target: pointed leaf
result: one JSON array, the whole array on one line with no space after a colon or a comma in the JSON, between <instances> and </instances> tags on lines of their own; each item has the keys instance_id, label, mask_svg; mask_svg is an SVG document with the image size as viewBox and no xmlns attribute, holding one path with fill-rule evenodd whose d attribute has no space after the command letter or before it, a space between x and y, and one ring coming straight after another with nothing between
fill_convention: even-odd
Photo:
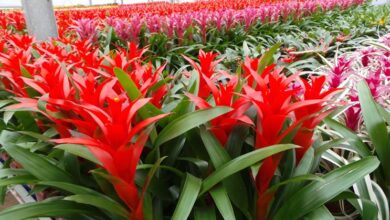
<instances>
[{"instance_id":1,"label":"pointed leaf","mask_svg":"<svg viewBox=\"0 0 390 220\"><path fill-rule=\"evenodd\" d=\"M54 148L57 148L69 153L80 157L90 161L96 164L101 165L102 165L100 161L98 161L96 157L88 150L88 148L82 145L72 144L60 144L62 145L58 145Z\"/></svg>"},{"instance_id":2,"label":"pointed leaf","mask_svg":"<svg viewBox=\"0 0 390 220\"><path fill-rule=\"evenodd\" d=\"M177 118L166 126L160 133L157 138L155 144L156 146L160 146L164 143L172 139L181 135L190 130L211 120L219 116L231 111L233 109L226 107L213 107L215 108L206 109L188 113L182 116Z\"/></svg>"},{"instance_id":3,"label":"pointed leaf","mask_svg":"<svg viewBox=\"0 0 390 220\"><path fill-rule=\"evenodd\" d=\"M298 147L296 145L288 144L284 144L280 145L275 145L256 150L252 152L243 155L234 159L223 165L215 171L208 177L203 181L202 190L200 194L202 195L213 187L221 181L235 173L236 173L255 164L268 157L286 150L292 149Z\"/></svg>"},{"instance_id":4,"label":"pointed leaf","mask_svg":"<svg viewBox=\"0 0 390 220\"><path fill-rule=\"evenodd\" d=\"M227 193L223 185L220 185L220 186L213 188L210 192L211 195L220 213L225 220L235 220L235 216L233 208Z\"/></svg>"},{"instance_id":5,"label":"pointed leaf","mask_svg":"<svg viewBox=\"0 0 390 220\"><path fill-rule=\"evenodd\" d=\"M69 201L56 200L52 201L43 202L35 203L30 203L19 205L17 205L0 212L0 219L13 219L15 220L42 217L63 217L68 216L74 214L85 214L92 217L93 215L97 219L103 219L97 216L101 215L96 209L92 209L91 207L73 202Z\"/></svg>"},{"instance_id":6,"label":"pointed leaf","mask_svg":"<svg viewBox=\"0 0 390 220\"><path fill-rule=\"evenodd\" d=\"M43 157L29 151L9 142L3 142L4 139L2 139L1 144L10 156L22 165L26 171L30 173L34 176L41 180L56 181L73 182L73 179L70 174L53 164ZM7 133L11 133L13 132L3 131L1 134L1 138Z\"/></svg>"},{"instance_id":7,"label":"pointed leaf","mask_svg":"<svg viewBox=\"0 0 390 220\"><path fill-rule=\"evenodd\" d=\"M192 175L187 173L187 174L184 185L181 191L178 203L175 209L174 213L172 217L172 220L179 220L188 219L199 193L200 189L202 185L202 181L196 177L192 176Z\"/></svg>"},{"instance_id":8,"label":"pointed leaf","mask_svg":"<svg viewBox=\"0 0 390 220\"><path fill-rule=\"evenodd\" d=\"M69 196L64 198L64 200L77 202L78 203L85 204L97 207L97 208L106 210L107 211L112 212L121 216L125 219L127 219L129 215L128 211L122 206L118 203L113 200L109 200L103 197L95 195L81 194L77 194L79 195L75 195Z\"/></svg>"},{"instance_id":9,"label":"pointed leaf","mask_svg":"<svg viewBox=\"0 0 390 220\"><path fill-rule=\"evenodd\" d=\"M385 123L378 110L375 102L371 94L369 87L365 81L361 81L357 86L360 103L361 105L364 122L367 128L367 131L372 142L375 147L375 150L381 163L387 184L390 184L390 159L390 139Z\"/></svg>"},{"instance_id":10,"label":"pointed leaf","mask_svg":"<svg viewBox=\"0 0 390 220\"><path fill-rule=\"evenodd\" d=\"M299 219L309 213L319 208L342 192L350 187L360 179L374 171L379 165L379 161L374 157L368 157L341 167L330 172L323 176L324 181L316 181L309 184L302 188L286 200L277 212L274 219Z\"/></svg>"}]
</instances>

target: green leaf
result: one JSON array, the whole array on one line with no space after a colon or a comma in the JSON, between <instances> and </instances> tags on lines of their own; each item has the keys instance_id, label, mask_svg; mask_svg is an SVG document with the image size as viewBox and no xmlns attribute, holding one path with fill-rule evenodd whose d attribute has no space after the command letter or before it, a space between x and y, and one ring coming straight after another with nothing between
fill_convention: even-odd
<instances>
[{"instance_id":1,"label":"green leaf","mask_svg":"<svg viewBox=\"0 0 390 220\"><path fill-rule=\"evenodd\" d=\"M89 194L93 195L104 196L104 195L100 193L89 188L84 187L79 185L68 183L63 182L45 181L44 181L37 182L37 185L41 185L48 186L60 189L74 194Z\"/></svg>"},{"instance_id":2,"label":"green leaf","mask_svg":"<svg viewBox=\"0 0 390 220\"><path fill-rule=\"evenodd\" d=\"M206 161L201 159L190 157L181 157L177 158L178 160L179 161L186 161L191 163L195 165L201 172L202 173L207 172L207 170L209 167L209 163Z\"/></svg>"},{"instance_id":3,"label":"green leaf","mask_svg":"<svg viewBox=\"0 0 390 220\"><path fill-rule=\"evenodd\" d=\"M335 148L337 147L344 146L344 147L353 150L351 151L355 151L355 146L345 146L347 144L343 144L349 141L345 138L336 138L338 139L331 140L327 142L324 142L324 144L320 146L315 149L315 154L318 156L320 156L325 152L331 148Z\"/></svg>"},{"instance_id":4,"label":"green leaf","mask_svg":"<svg viewBox=\"0 0 390 220\"><path fill-rule=\"evenodd\" d=\"M378 208L374 202L366 199L358 198L360 199L348 199L347 201L353 205L360 214L362 220L377 220L378 218Z\"/></svg>"},{"instance_id":5,"label":"green leaf","mask_svg":"<svg viewBox=\"0 0 390 220\"><path fill-rule=\"evenodd\" d=\"M45 158L37 154L33 153L14 144L1 141L1 144L10 156L22 165L24 169L40 180L54 181L67 182L73 182L71 175L50 162ZM8 133L12 133L13 132L3 131L0 136L2 137Z\"/></svg>"},{"instance_id":6,"label":"green leaf","mask_svg":"<svg viewBox=\"0 0 390 220\"><path fill-rule=\"evenodd\" d=\"M195 212L194 217L195 220L216 220L216 216L215 209L213 206L211 206L207 207L195 208Z\"/></svg>"},{"instance_id":7,"label":"green leaf","mask_svg":"<svg viewBox=\"0 0 390 220\"><path fill-rule=\"evenodd\" d=\"M332 199L358 181L375 170L379 165L379 161L374 157L367 157L363 159L341 167L330 172L323 176L324 181L317 181L309 184L302 188L286 200L277 212L274 219L299 219L320 207Z\"/></svg>"},{"instance_id":8,"label":"green leaf","mask_svg":"<svg viewBox=\"0 0 390 220\"><path fill-rule=\"evenodd\" d=\"M150 170L149 171L147 175L147 177L145 181L143 186L145 190L148 188L156 173L159 168L161 168L161 164L167 157L168 156L163 156L165 157L160 158L152 165ZM138 170L138 167L137 168Z\"/></svg>"},{"instance_id":9,"label":"green leaf","mask_svg":"<svg viewBox=\"0 0 390 220\"><path fill-rule=\"evenodd\" d=\"M292 177L282 182L276 184L271 187L267 190L267 192L271 192L276 191L279 187L290 184L294 183L298 183L306 181L318 181L322 182L324 181L321 177L311 174L307 174L305 175L301 175Z\"/></svg>"},{"instance_id":10,"label":"green leaf","mask_svg":"<svg viewBox=\"0 0 390 220\"><path fill-rule=\"evenodd\" d=\"M175 209L174 213L172 217L172 220L179 220L188 219L189 216L197 198L202 185L202 181L198 178L193 176L192 175L187 173L187 174L183 188L182 188L178 203Z\"/></svg>"},{"instance_id":11,"label":"green leaf","mask_svg":"<svg viewBox=\"0 0 390 220\"><path fill-rule=\"evenodd\" d=\"M29 184L34 183L38 181L34 176L30 175L20 175L22 176L18 176L10 177L6 179L0 179L0 186L16 185L19 184Z\"/></svg>"},{"instance_id":12,"label":"green leaf","mask_svg":"<svg viewBox=\"0 0 390 220\"><path fill-rule=\"evenodd\" d=\"M114 200L110 200L106 198L99 196L87 194L78 194L80 195L75 195L69 196L64 198L64 200L70 201L74 201L75 202L89 205L102 209L106 210L106 211L114 213L121 216L125 219L127 219L129 215L128 211L122 206Z\"/></svg>"},{"instance_id":13,"label":"green leaf","mask_svg":"<svg viewBox=\"0 0 390 220\"><path fill-rule=\"evenodd\" d=\"M19 205L17 205L0 212L0 219L10 219L17 220L30 218L45 217L64 217L73 214L84 214L95 217L99 216L99 212L96 212L96 209L92 209L89 207L84 205L69 201L57 200L50 201L35 203L30 203ZM100 217L96 219L101 219Z\"/></svg>"},{"instance_id":14,"label":"green leaf","mask_svg":"<svg viewBox=\"0 0 390 220\"><path fill-rule=\"evenodd\" d=\"M251 51L249 47L248 48L248 44L245 40L243 43L242 52L243 57L246 57L251 55Z\"/></svg>"},{"instance_id":15,"label":"green leaf","mask_svg":"<svg viewBox=\"0 0 390 220\"><path fill-rule=\"evenodd\" d=\"M378 219L378 209L375 203L372 201L364 199L362 199L363 207L362 219L365 220L374 220Z\"/></svg>"},{"instance_id":16,"label":"green leaf","mask_svg":"<svg viewBox=\"0 0 390 220\"><path fill-rule=\"evenodd\" d=\"M9 188L6 186L0 186L0 205L4 205L5 199L7 195L8 191L7 189Z\"/></svg>"},{"instance_id":17,"label":"green leaf","mask_svg":"<svg viewBox=\"0 0 390 220\"><path fill-rule=\"evenodd\" d=\"M3 108L3 107L8 105L14 102L13 100L0 100L0 109Z\"/></svg>"},{"instance_id":18,"label":"green leaf","mask_svg":"<svg viewBox=\"0 0 390 220\"><path fill-rule=\"evenodd\" d=\"M279 145L275 145L256 150L252 152L242 155L226 163L220 167L215 171L208 177L203 181L202 190L200 196L209 190L221 181L235 173L236 173L255 164L268 157L286 150L292 149L298 147L296 145L288 144L283 144Z\"/></svg>"},{"instance_id":19,"label":"green leaf","mask_svg":"<svg viewBox=\"0 0 390 220\"><path fill-rule=\"evenodd\" d=\"M249 207L248 200L249 202L246 186L240 174L235 174L223 180L223 184L228 194L235 206L239 208L246 216L248 218L250 217L250 213L248 211ZM231 158L219 141L214 135L202 127L200 130L200 135L203 142L211 160L215 169L217 169L223 165L231 160ZM237 187L241 189L240 191L237 191Z\"/></svg>"},{"instance_id":20,"label":"green leaf","mask_svg":"<svg viewBox=\"0 0 390 220\"><path fill-rule=\"evenodd\" d=\"M389 126L390 124L390 112L385 109L379 104L376 105L376 106L378 110L387 123Z\"/></svg>"},{"instance_id":21,"label":"green leaf","mask_svg":"<svg viewBox=\"0 0 390 220\"><path fill-rule=\"evenodd\" d=\"M69 153L85 159L90 161L96 164L101 165L101 162L97 160L95 156L88 150L88 148L82 145L72 144L60 144L62 145L58 145L54 148L57 148Z\"/></svg>"},{"instance_id":22,"label":"green leaf","mask_svg":"<svg viewBox=\"0 0 390 220\"><path fill-rule=\"evenodd\" d=\"M7 168L3 168L1 169L0 170L0 178L8 177L10 176L27 175L29 174L26 170L22 169L15 169Z\"/></svg>"},{"instance_id":23,"label":"green leaf","mask_svg":"<svg viewBox=\"0 0 390 220\"><path fill-rule=\"evenodd\" d=\"M220 185L220 186L213 188L210 192L211 195L220 213L225 220L234 220L235 218L235 216L233 208L227 193L223 185Z\"/></svg>"},{"instance_id":24,"label":"green leaf","mask_svg":"<svg viewBox=\"0 0 390 220\"><path fill-rule=\"evenodd\" d=\"M128 95L131 100L136 100L142 96L141 92L139 90L134 82L125 71L117 67L115 67L114 72L118 79L118 80Z\"/></svg>"},{"instance_id":25,"label":"green leaf","mask_svg":"<svg viewBox=\"0 0 390 220\"><path fill-rule=\"evenodd\" d=\"M34 117L32 116L31 112L23 111L16 111L14 114L14 115L17 119L19 123L23 126L23 130L28 131L38 132L40 131L36 123L36 121Z\"/></svg>"},{"instance_id":26,"label":"green leaf","mask_svg":"<svg viewBox=\"0 0 390 220\"><path fill-rule=\"evenodd\" d=\"M134 101L135 100L139 99L143 95L141 93L134 82L131 78L126 72L119 68L115 67L114 70L115 75L117 76L118 80L126 92L130 99ZM142 107L139 111L139 115L144 119L148 118L155 115L161 114L162 112L152 104L151 103L147 103L146 105Z\"/></svg>"},{"instance_id":27,"label":"green leaf","mask_svg":"<svg viewBox=\"0 0 390 220\"><path fill-rule=\"evenodd\" d=\"M182 116L177 118L166 126L160 133L157 138L155 144L157 147L170 140L181 135L190 130L211 120L219 116L231 111L233 109L226 107L215 107L209 109L201 110L193 112L190 112Z\"/></svg>"},{"instance_id":28,"label":"green leaf","mask_svg":"<svg viewBox=\"0 0 390 220\"><path fill-rule=\"evenodd\" d=\"M283 43L278 43L276 44L270 48L269 49L261 58L260 62L258 66L258 73L261 74L266 67L272 63L274 54L276 53L282 44Z\"/></svg>"},{"instance_id":29,"label":"green leaf","mask_svg":"<svg viewBox=\"0 0 390 220\"><path fill-rule=\"evenodd\" d=\"M371 94L369 87L365 81L361 81L357 86L358 93L359 99L361 105L364 122L367 128L367 131L372 142L375 147L376 152L383 168L384 177L387 183L390 184L390 159L390 139L385 123L378 110L375 102Z\"/></svg>"},{"instance_id":30,"label":"green leaf","mask_svg":"<svg viewBox=\"0 0 390 220\"><path fill-rule=\"evenodd\" d=\"M231 158L219 141L215 136L204 128L200 128L200 135L203 142L211 160L215 168L218 168L231 160Z\"/></svg>"},{"instance_id":31,"label":"green leaf","mask_svg":"<svg viewBox=\"0 0 390 220\"><path fill-rule=\"evenodd\" d=\"M291 182L282 189L284 191L281 191L280 196L276 197L274 201L268 214L268 218L269 216L272 220L275 213L279 208L286 198L288 198L305 184L304 182L295 181ZM300 176L304 176L308 174L310 174L314 161L314 152L313 148L309 148L306 152L303 157L300 161L296 168L295 168L291 178L297 177Z\"/></svg>"},{"instance_id":32,"label":"green leaf","mask_svg":"<svg viewBox=\"0 0 390 220\"><path fill-rule=\"evenodd\" d=\"M379 211L379 213L382 217L382 219L390 219L390 205L386 195L382 188L375 182L373 181L371 181L372 188L376 198Z\"/></svg>"},{"instance_id":33,"label":"green leaf","mask_svg":"<svg viewBox=\"0 0 390 220\"><path fill-rule=\"evenodd\" d=\"M7 125L12 118L15 112L13 111L6 111L5 113L4 111L3 118L4 119L2 119L5 125Z\"/></svg>"},{"instance_id":34,"label":"green leaf","mask_svg":"<svg viewBox=\"0 0 390 220\"><path fill-rule=\"evenodd\" d=\"M329 127L335 130L339 133L345 138L347 139L348 143L350 143L351 147L355 147L356 152L363 157L369 156L372 154L371 153L367 147L356 133L351 130L338 122L330 118L325 118L324 121Z\"/></svg>"},{"instance_id":35,"label":"green leaf","mask_svg":"<svg viewBox=\"0 0 390 220\"><path fill-rule=\"evenodd\" d=\"M307 220L333 220L335 219L333 215L330 212L325 206L321 206L321 207L315 210L306 216L305 217L304 219Z\"/></svg>"},{"instance_id":36,"label":"green leaf","mask_svg":"<svg viewBox=\"0 0 390 220\"><path fill-rule=\"evenodd\" d=\"M40 133L28 131L16 131L19 133L25 135L30 136L40 141L48 141L52 138L47 136L46 136Z\"/></svg>"}]
</instances>

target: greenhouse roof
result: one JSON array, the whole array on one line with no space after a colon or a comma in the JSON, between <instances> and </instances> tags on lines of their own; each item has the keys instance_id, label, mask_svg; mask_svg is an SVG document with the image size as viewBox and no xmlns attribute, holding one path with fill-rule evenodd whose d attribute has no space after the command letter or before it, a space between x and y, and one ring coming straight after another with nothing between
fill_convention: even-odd
<instances>
[{"instance_id":1,"label":"greenhouse roof","mask_svg":"<svg viewBox=\"0 0 390 220\"><path fill-rule=\"evenodd\" d=\"M53 0L54 7L55 6L60 6L79 5L87 5L89 4L89 0ZM0 8L3 7L20 7L21 5L21 0L0 0ZM92 0L92 4L96 5L107 4L118 3L121 1L119 0ZM149 0L123 0L124 5L125 4L138 3L145 2L152 2ZM183 0L179 1L183 3ZM165 1L163 0L157 0L160 1Z\"/></svg>"}]
</instances>

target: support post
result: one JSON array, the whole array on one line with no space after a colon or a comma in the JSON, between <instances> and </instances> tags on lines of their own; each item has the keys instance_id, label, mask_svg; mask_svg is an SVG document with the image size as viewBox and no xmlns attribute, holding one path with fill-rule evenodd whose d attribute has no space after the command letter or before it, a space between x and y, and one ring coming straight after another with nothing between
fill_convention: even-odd
<instances>
[{"instance_id":1,"label":"support post","mask_svg":"<svg viewBox=\"0 0 390 220\"><path fill-rule=\"evenodd\" d=\"M92 0L89 0L89 6L92 6Z\"/></svg>"},{"instance_id":2,"label":"support post","mask_svg":"<svg viewBox=\"0 0 390 220\"><path fill-rule=\"evenodd\" d=\"M22 5L26 21L27 27L29 34L35 36L38 41L43 41L47 40L51 37L58 38L58 31L53 8L52 0L22 0Z\"/></svg>"}]
</instances>

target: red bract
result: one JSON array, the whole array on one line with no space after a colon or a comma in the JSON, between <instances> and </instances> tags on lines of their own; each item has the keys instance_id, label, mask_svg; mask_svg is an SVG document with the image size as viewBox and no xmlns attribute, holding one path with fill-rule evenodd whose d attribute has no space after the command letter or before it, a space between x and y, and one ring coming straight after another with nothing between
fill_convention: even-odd
<instances>
[{"instance_id":1,"label":"red bract","mask_svg":"<svg viewBox=\"0 0 390 220\"><path fill-rule=\"evenodd\" d=\"M211 88L213 96L213 105L210 104L205 100L197 96L190 94L186 94L196 105L200 109L205 109L210 108L213 106L227 106L232 108L233 110L212 120L211 121L211 130L223 145L225 145L228 139L230 133L233 127L241 123L244 124L253 125L251 120L245 113L251 105L248 99L240 98L235 99L234 95L238 82L237 77L233 76L229 76L229 82L225 85L219 82L218 86L212 86Z\"/></svg>"},{"instance_id":2,"label":"red bract","mask_svg":"<svg viewBox=\"0 0 390 220\"><path fill-rule=\"evenodd\" d=\"M137 166L144 146L148 139L148 126L167 115L163 114L141 120L137 118L138 110L151 101L155 106L161 106L163 97L167 90L166 84L150 92L151 87L155 85L161 77L165 65L154 71L151 64L141 65L141 57L145 50L140 50L133 44L129 44L129 51L121 50L113 60L107 57L101 57L88 41L75 42L70 52L53 42L26 46L26 41L31 39L24 37L12 37L6 45L7 52L0 52L0 60L3 64L0 68L2 79L7 90L17 96L16 100L21 103L7 107L8 110L23 109L39 112L53 123L62 138L52 141L60 143L83 144L87 147L112 177L112 182L118 195L130 209L131 219L143 219L143 196L139 193L134 181ZM136 84L143 96L148 96L152 98L141 98L132 102L114 75L113 69L117 64L124 67ZM35 58L30 55L32 46L40 55ZM102 62L108 62L110 66L102 66Z\"/></svg>"},{"instance_id":3,"label":"red bract","mask_svg":"<svg viewBox=\"0 0 390 220\"><path fill-rule=\"evenodd\" d=\"M81 134L77 137L54 140L57 143L62 143L83 144L90 150L101 163L104 168L114 177L113 182L115 188L120 198L124 201L131 211L132 214L131 219L143 219L142 206L143 201L134 182L136 167L140 158L143 148L148 138L148 133L144 131L146 127L165 116L161 115L155 116L135 124L134 122L137 111L147 103L150 99L141 99L131 103L125 96L120 97L110 98L108 96L103 98L105 107L100 107L87 104L78 104L62 100L48 99L48 103L52 104L61 108L71 108L74 113L76 113L76 117L61 119L65 122L73 124ZM111 94L115 93L111 85L111 91L106 94ZM104 96L104 94L95 94L100 96ZM104 91L100 89L100 93Z\"/></svg>"},{"instance_id":4,"label":"red bract","mask_svg":"<svg viewBox=\"0 0 390 220\"><path fill-rule=\"evenodd\" d=\"M24 97L28 96L26 89L24 88L24 84L21 78L23 74L27 73L22 69L29 69L28 65L32 59L31 50L29 46L33 40L33 38L29 37L13 35L7 35L5 39L7 43L4 46L6 51L0 53L0 61L1 65L0 74L2 77L2 81L4 85L6 90L11 91L19 96Z\"/></svg>"},{"instance_id":5,"label":"red bract","mask_svg":"<svg viewBox=\"0 0 390 220\"><path fill-rule=\"evenodd\" d=\"M122 48L118 51L115 53L109 54L112 56L105 56L105 60L107 64L102 64L101 67L107 72L111 74L109 75L115 76L114 69L116 67L121 69L125 71L131 71L142 65L141 63L142 59L143 54L148 50L145 48L139 49L137 45L134 43L129 42L127 46L127 49Z\"/></svg>"},{"instance_id":6,"label":"red bract","mask_svg":"<svg viewBox=\"0 0 390 220\"><path fill-rule=\"evenodd\" d=\"M160 86L158 86L152 90L150 89L154 86L161 80L163 80L162 73L166 65L161 66L154 71L151 63L146 64L142 64L141 57L146 50L138 50L134 44L129 44L129 52L122 50L111 58L106 56L105 60L110 64L100 66L112 75L106 77L114 77L115 73L114 69L117 68L124 70L129 76L137 87L141 93L143 97L151 97L151 103L158 107L161 107L163 102L163 97L168 91L168 86L164 83Z\"/></svg>"},{"instance_id":7,"label":"red bract","mask_svg":"<svg viewBox=\"0 0 390 220\"><path fill-rule=\"evenodd\" d=\"M200 65L195 62L191 59L185 56L183 56L191 65L194 69L198 72L200 80L199 85L199 91L198 96L202 98L206 98L209 96L214 83L212 80L213 80L213 76L215 72L215 68L220 61L221 63L221 60L215 60L215 59L218 55L218 54L211 52L206 53L202 50L199 51L199 55L198 57Z\"/></svg>"},{"instance_id":8,"label":"red bract","mask_svg":"<svg viewBox=\"0 0 390 220\"><path fill-rule=\"evenodd\" d=\"M250 84L244 87L247 98L253 103L257 110L257 122L255 144L255 148L262 148L281 143L284 141L290 142L292 140L285 140L286 136L302 125L298 132L299 133L294 140L298 145L302 144L304 149L299 151L298 160L302 154L311 144L314 126L318 124L326 114L314 115L323 111L324 105L329 98L334 92L334 90L326 91L321 93L325 79L324 77L318 78L313 78L312 85L303 80L305 86L301 88L295 86L295 82L300 81L299 73L287 77L282 74L282 69L274 69L274 65L267 66L260 76L257 72L257 64L259 60L246 59L244 66L244 70ZM269 203L273 196L266 192L282 157L281 153L264 160L256 177L256 183L259 196L258 203L258 219L265 219ZM304 133L305 129L311 129L309 134Z\"/></svg>"},{"instance_id":9,"label":"red bract","mask_svg":"<svg viewBox=\"0 0 390 220\"><path fill-rule=\"evenodd\" d=\"M0 29L7 29L8 27L7 17L5 16L7 16L4 12L0 11Z\"/></svg>"},{"instance_id":10,"label":"red bract","mask_svg":"<svg viewBox=\"0 0 390 220\"><path fill-rule=\"evenodd\" d=\"M332 88L324 91L326 80L325 76L320 77L311 77L311 83L305 80L302 80L304 87L304 95L299 99L304 100L321 100L321 102L312 105L299 108L295 110L295 115L297 120L303 121L302 125L298 131L294 139L294 143L302 147L303 148L297 149L297 157L298 161L302 158L307 149L312 145L313 141L314 128L329 114L331 109L327 111L324 111L326 104L330 104L328 102L334 95L341 90Z\"/></svg>"},{"instance_id":11,"label":"red bract","mask_svg":"<svg viewBox=\"0 0 390 220\"><path fill-rule=\"evenodd\" d=\"M137 66L140 64L136 64L136 69L128 74L132 79L143 96L144 97L151 97L151 103L158 107L162 107L163 98L168 91L168 87L165 84L161 86L154 91L150 91L150 88L158 83L162 78L162 72L166 65L161 66L154 72L152 66L149 62L149 64L142 66Z\"/></svg>"},{"instance_id":12,"label":"red bract","mask_svg":"<svg viewBox=\"0 0 390 220\"><path fill-rule=\"evenodd\" d=\"M21 11L16 11L12 13L7 13L7 14L6 18L8 19L7 24L8 27L10 25L12 28L13 29L20 32L24 31L26 26L23 14L22 15Z\"/></svg>"}]
</instances>

